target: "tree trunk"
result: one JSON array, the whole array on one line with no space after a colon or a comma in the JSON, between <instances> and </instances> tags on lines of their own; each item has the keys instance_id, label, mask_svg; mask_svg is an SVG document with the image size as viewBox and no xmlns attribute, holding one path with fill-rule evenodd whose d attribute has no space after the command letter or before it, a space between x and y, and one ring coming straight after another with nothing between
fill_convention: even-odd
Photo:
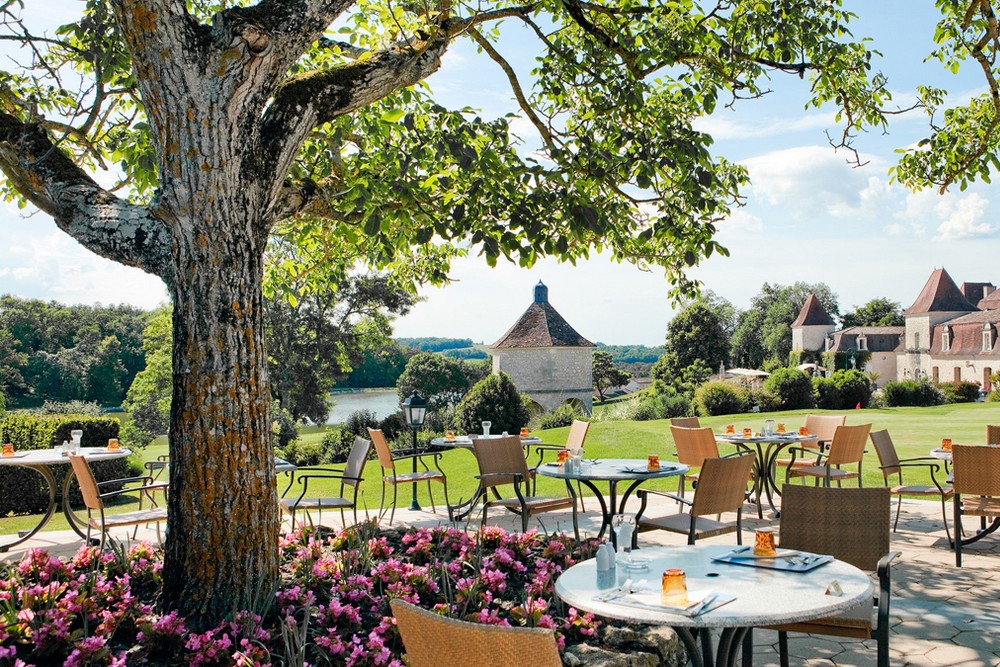
<instances>
[{"instance_id":1,"label":"tree trunk","mask_svg":"<svg viewBox=\"0 0 1000 667\"><path fill-rule=\"evenodd\" d=\"M258 609L271 594L277 576L279 520L273 454L270 439L270 409L263 330L262 277L262 250L233 228L247 224L243 217L218 211L211 228L201 228L189 246L181 242L173 292L173 391L170 421L171 491L169 495L169 525L165 548L163 606L178 609L193 627L214 624L240 609Z\"/></svg>"}]
</instances>

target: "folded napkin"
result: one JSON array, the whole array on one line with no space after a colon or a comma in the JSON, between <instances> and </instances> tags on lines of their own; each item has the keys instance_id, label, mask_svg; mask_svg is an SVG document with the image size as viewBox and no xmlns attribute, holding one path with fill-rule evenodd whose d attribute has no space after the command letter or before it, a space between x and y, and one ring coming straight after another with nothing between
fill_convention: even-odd
<instances>
[{"instance_id":1,"label":"folded napkin","mask_svg":"<svg viewBox=\"0 0 1000 667\"><path fill-rule=\"evenodd\" d=\"M645 590L634 590L629 593L622 592L619 596L604 600L610 604L659 611L691 617L697 616L715 609L736 599L736 595L719 593L711 591L689 591L687 604L681 605L668 605L662 603L659 590L643 589Z\"/></svg>"}]
</instances>

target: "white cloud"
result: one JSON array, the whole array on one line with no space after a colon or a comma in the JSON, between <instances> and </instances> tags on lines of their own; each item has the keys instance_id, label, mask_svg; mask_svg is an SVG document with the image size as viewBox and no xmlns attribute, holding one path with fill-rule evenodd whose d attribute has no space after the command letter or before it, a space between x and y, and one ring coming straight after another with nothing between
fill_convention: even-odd
<instances>
[{"instance_id":1,"label":"white cloud","mask_svg":"<svg viewBox=\"0 0 1000 667\"><path fill-rule=\"evenodd\" d=\"M764 226L763 220L758 216L742 208L733 210L729 217L718 225L720 236L725 237L730 235L734 235L752 233L758 233L762 231Z\"/></svg>"},{"instance_id":2,"label":"white cloud","mask_svg":"<svg viewBox=\"0 0 1000 667\"><path fill-rule=\"evenodd\" d=\"M991 236L997 234L997 228L984 219L989 207L989 202L978 194L974 193L965 197L941 198L934 210L944 220L937 226L938 240L949 240L976 237Z\"/></svg>"},{"instance_id":3,"label":"white cloud","mask_svg":"<svg viewBox=\"0 0 1000 667\"><path fill-rule=\"evenodd\" d=\"M765 121L758 119L752 122L741 122L728 119L720 115L727 112L723 110L709 117L696 119L694 126L697 130L709 134L717 140L739 140L768 137L783 136L793 132L819 130L823 130L834 126L836 122L833 114L817 112L793 117L773 117Z\"/></svg>"}]
</instances>

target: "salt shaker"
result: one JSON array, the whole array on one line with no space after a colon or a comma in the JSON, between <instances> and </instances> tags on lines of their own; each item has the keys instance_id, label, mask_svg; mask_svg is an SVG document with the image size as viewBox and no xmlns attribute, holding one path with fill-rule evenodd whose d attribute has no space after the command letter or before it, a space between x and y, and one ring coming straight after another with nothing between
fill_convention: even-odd
<instances>
[{"instance_id":1,"label":"salt shaker","mask_svg":"<svg viewBox=\"0 0 1000 667\"><path fill-rule=\"evenodd\" d=\"M610 551L610 545L604 543L599 546L596 555L596 569L600 572L611 569L613 561Z\"/></svg>"}]
</instances>

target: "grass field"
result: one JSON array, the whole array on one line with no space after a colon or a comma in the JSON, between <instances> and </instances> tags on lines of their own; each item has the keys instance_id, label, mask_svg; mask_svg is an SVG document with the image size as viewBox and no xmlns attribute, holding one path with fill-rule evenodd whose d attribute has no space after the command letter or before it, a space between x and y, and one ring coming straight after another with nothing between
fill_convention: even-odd
<instances>
[{"instance_id":1,"label":"grass field","mask_svg":"<svg viewBox=\"0 0 1000 667\"><path fill-rule=\"evenodd\" d=\"M829 414L847 414L847 425L871 423L873 430L888 428L901 457L925 456L947 436L957 443L984 444L986 423L1000 424L1000 403L970 403L921 408L896 408L834 412ZM617 421L596 421L591 426L585 446L587 458L644 458L650 454L658 454L665 460L674 460L674 449L667 419L643 422ZM449 496L452 503L469 498L476 487L474 476L477 471L473 455L468 450L453 450L442 453L442 467L448 477ZM798 429L809 410L702 418L702 424L721 431L726 424L734 424L738 432L746 426L758 431L766 418L785 423L789 430ZM380 471L377 461L369 461L359 497L361 507L377 508L380 501ZM869 446L864 465L864 486L882 485L882 480L873 446ZM37 524L37 516L0 518L0 535L8 535ZM161 438L138 454L142 461L151 460L167 451L165 438ZM569 428L535 432L544 442L558 444L565 443ZM539 493L564 493L562 481L540 478ZM906 483L929 483L929 478L923 470L907 470ZM325 427L304 427L301 432L302 439L317 440L321 438ZM45 529L67 529L65 518L58 513ZM409 506L410 488L400 487L400 506ZM677 483L671 479L649 484L654 487L674 489ZM427 488L424 484L418 491L420 504L428 504ZM134 508L135 498L130 503L117 506L114 511L127 511ZM439 485L434 485L435 499L439 505L443 502ZM285 488L285 476L279 476L279 491ZM532 452L529 462L533 463L537 459Z\"/></svg>"}]
</instances>

